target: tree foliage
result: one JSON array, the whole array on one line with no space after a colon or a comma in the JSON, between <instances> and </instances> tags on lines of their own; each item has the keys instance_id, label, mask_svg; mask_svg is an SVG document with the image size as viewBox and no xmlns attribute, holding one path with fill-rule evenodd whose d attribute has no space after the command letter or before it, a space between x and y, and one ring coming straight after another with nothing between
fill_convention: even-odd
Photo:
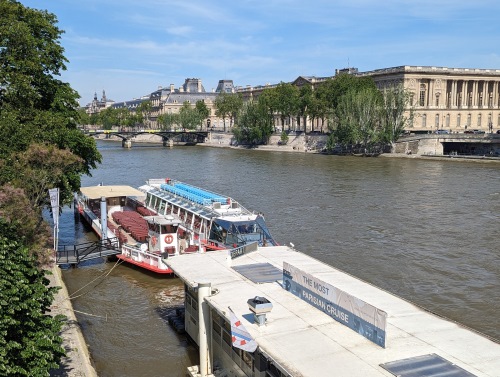
<instances>
[{"instance_id":1,"label":"tree foliage","mask_svg":"<svg viewBox=\"0 0 500 377\"><path fill-rule=\"evenodd\" d=\"M210 113L210 111L204 101L201 100L196 102L195 108L199 115L200 119L200 126L202 129L203 121L209 117Z\"/></svg>"},{"instance_id":2,"label":"tree foliage","mask_svg":"<svg viewBox=\"0 0 500 377\"><path fill-rule=\"evenodd\" d=\"M328 146L332 149L337 143L347 149L348 146L370 152L381 152L386 145L391 145L402 133L409 120L405 115L406 108L409 102L409 94L400 86L385 88L382 92L371 88L352 90L340 98L336 111L337 126L332 132Z\"/></svg>"},{"instance_id":3,"label":"tree foliage","mask_svg":"<svg viewBox=\"0 0 500 377\"><path fill-rule=\"evenodd\" d=\"M284 83L282 82L273 89L275 91L276 107L277 112L280 114L281 122L282 126L282 130L284 130L285 123L285 119L297 114L299 110L299 90L296 86L289 83Z\"/></svg>"},{"instance_id":4,"label":"tree foliage","mask_svg":"<svg viewBox=\"0 0 500 377\"><path fill-rule=\"evenodd\" d=\"M268 140L273 131L272 122L272 118L264 101L250 101L245 103L238 117L238 124L233 129L233 133L237 141L242 144L253 145L267 143Z\"/></svg>"},{"instance_id":5,"label":"tree foliage","mask_svg":"<svg viewBox=\"0 0 500 377\"><path fill-rule=\"evenodd\" d=\"M48 188L58 187L60 191L60 205L71 203L74 192L80 188L82 174L89 174L101 160L95 141L80 131L77 124L88 121L78 110L78 93L58 78L67 61L59 41L62 31L56 26L57 18L48 12L29 8L14 0L0 0L0 286L0 375L25 376L47 376L50 369L56 367L65 351L61 346L62 341L58 334L61 328L61 318L50 316L49 309L54 296L55 288L48 288L48 282L41 267L47 262L47 250L51 233L47 224L42 221L42 208L50 206Z\"/></svg>"},{"instance_id":6,"label":"tree foliage","mask_svg":"<svg viewBox=\"0 0 500 377\"><path fill-rule=\"evenodd\" d=\"M179 123L183 130L195 130L204 118L201 115L196 108L193 108L190 103L186 101L181 108L179 112L179 118L178 116Z\"/></svg>"},{"instance_id":7,"label":"tree foliage","mask_svg":"<svg viewBox=\"0 0 500 377\"><path fill-rule=\"evenodd\" d=\"M226 118L230 117L230 126L236 117L243 105L243 99L240 93L236 94L221 92L215 100L215 113L217 117L221 117L223 119L224 133L226 130Z\"/></svg>"},{"instance_id":8,"label":"tree foliage","mask_svg":"<svg viewBox=\"0 0 500 377\"><path fill-rule=\"evenodd\" d=\"M80 158L82 163L73 165L71 170L65 170L66 178L62 180L67 185L60 185L61 197L65 203L69 203L73 192L79 189L81 183L80 174L90 174L91 169L96 168L102 157L96 147L95 141L78 130L79 117L77 100L80 96L69 85L56 78L65 68L66 59L63 54L64 50L58 42L62 31L55 26L57 20L55 16L47 12L28 8L13 0L2 0L0 6L0 80L0 158L7 162L4 167L15 159L15 154L26 151L32 143L50 144L62 149L66 149ZM11 170L1 169L0 174L0 184L12 181Z\"/></svg>"},{"instance_id":9,"label":"tree foliage","mask_svg":"<svg viewBox=\"0 0 500 377\"><path fill-rule=\"evenodd\" d=\"M47 376L52 368L58 367L61 358L66 353L61 346L62 340L59 335L64 317L60 316L52 317L49 312L57 287L48 287L49 281L45 276L45 272L35 267L36 261L23 244L15 240L17 230L0 217L0 283L0 375L7 376Z\"/></svg>"}]
</instances>

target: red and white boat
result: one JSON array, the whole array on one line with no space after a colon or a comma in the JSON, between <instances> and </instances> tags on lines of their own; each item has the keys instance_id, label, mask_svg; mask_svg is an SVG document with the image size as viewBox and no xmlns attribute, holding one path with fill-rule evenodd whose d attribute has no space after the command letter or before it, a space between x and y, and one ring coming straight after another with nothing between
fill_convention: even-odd
<instances>
[{"instance_id":1,"label":"red and white boat","mask_svg":"<svg viewBox=\"0 0 500 377\"><path fill-rule=\"evenodd\" d=\"M102 222L106 231L106 238L118 237L122 253L116 256L122 260L157 273L168 274L173 272L168 266L168 259L191 253L201 253L215 250L236 248L252 243L257 243L261 246L273 246L278 245L270 234L262 214L249 211L231 198L184 183L168 179L151 179L138 189L127 186L102 186L82 187L79 194L75 199L75 206L81 215L102 239ZM102 210L106 212L105 218L101 214Z\"/></svg>"}]
</instances>

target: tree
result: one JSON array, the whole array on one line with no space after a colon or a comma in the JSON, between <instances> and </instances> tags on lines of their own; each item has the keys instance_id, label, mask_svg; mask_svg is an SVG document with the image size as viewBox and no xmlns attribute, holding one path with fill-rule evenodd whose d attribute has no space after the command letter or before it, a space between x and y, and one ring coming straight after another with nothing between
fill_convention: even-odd
<instances>
[{"instance_id":1,"label":"tree","mask_svg":"<svg viewBox=\"0 0 500 377\"><path fill-rule=\"evenodd\" d=\"M304 85L299 88L298 109L298 115L297 119L299 124L299 130L300 128L300 120L302 116L303 122L302 120L303 126L303 131L306 132L307 130L307 124L306 120L312 106L314 98L312 87L311 85Z\"/></svg>"},{"instance_id":2,"label":"tree","mask_svg":"<svg viewBox=\"0 0 500 377\"><path fill-rule=\"evenodd\" d=\"M57 79L61 71L66 69L66 59L63 54L64 50L58 42L62 31L55 26L57 20L55 16L47 12L24 7L21 3L11 0L2 0L0 4L1 19L0 24L0 111L0 159L6 162L3 167L8 167L15 153L25 151L34 142L51 144L61 149L66 149L82 159L83 163L74 166L65 172L65 185L60 186L63 205L71 202L73 192L78 190L81 183L80 174L90 174L91 169L95 168L101 159L94 140L79 131L78 94L69 85ZM11 180L11 168L0 172L0 182L7 182ZM47 195L46 204L50 204Z\"/></svg>"},{"instance_id":3,"label":"tree","mask_svg":"<svg viewBox=\"0 0 500 377\"><path fill-rule=\"evenodd\" d=\"M223 121L224 129L224 133L226 130L226 125L225 121L226 117L230 117L230 126L232 126L233 121L242 107L243 105L243 99L240 93L236 94L232 94L224 92L221 92L215 100L215 105L216 109L215 113L217 117L222 117Z\"/></svg>"},{"instance_id":4,"label":"tree","mask_svg":"<svg viewBox=\"0 0 500 377\"><path fill-rule=\"evenodd\" d=\"M30 252L36 259L37 265L42 266L47 265L53 254L47 249L47 245L50 241L51 233L50 228L47 222L42 221L39 213L32 205L25 194L24 189L16 188L9 184L0 186L0 218L11 226L17 232L12 236L16 242L20 242L24 245L29 245Z\"/></svg>"},{"instance_id":5,"label":"tree","mask_svg":"<svg viewBox=\"0 0 500 377\"><path fill-rule=\"evenodd\" d=\"M382 105L380 109L380 119L383 131L383 140L394 148L394 143L401 135L408 124L412 121L413 113L413 109L410 109L410 116L406 118L405 112L410 102L411 94L400 85L383 89L382 94Z\"/></svg>"},{"instance_id":6,"label":"tree","mask_svg":"<svg viewBox=\"0 0 500 377\"><path fill-rule=\"evenodd\" d=\"M158 116L158 122L160 126L161 129L164 130L170 131L173 129L180 123L179 118L179 114L176 114L168 113L166 114L162 114Z\"/></svg>"},{"instance_id":7,"label":"tree","mask_svg":"<svg viewBox=\"0 0 500 377\"><path fill-rule=\"evenodd\" d=\"M336 111L338 122L337 128L334 130L333 134L337 142L344 146L353 145L359 145L362 150L369 151L373 145L378 141L380 133L378 129L379 121L378 122L379 97L378 92L374 89L365 89L359 91L351 90L346 94L340 98Z\"/></svg>"},{"instance_id":8,"label":"tree","mask_svg":"<svg viewBox=\"0 0 500 377\"><path fill-rule=\"evenodd\" d=\"M191 106L191 104L187 101L185 101L179 112L179 122L181 127L185 130L195 130L200 123L203 118L201 116L197 110Z\"/></svg>"},{"instance_id":9,"label":"tree","mask_svg":"<svg viewBox=\"0 0 500 377\"><path fill-rule=\"evenodd\" d=\"M229 115L231 110L228 97L230 96L228 93L222 92L215 98L215 109L216 107L215 114L216 116L223 119L223 121L224 133L226 130L226 125L225 120L228 115Z\"/></svg>"},{"instance_id":10,"label":"tree","mask_svg":"<svg viewBox=\"0 0 500 377\"><path fill-rule=\"evenodd\" d=\"M335 129L336 123L335 111L342 97L348 93L351 90L358 92L364 89L372 89L376 90L376 85L371 77L360 77L345 73L343 73L331 78L327 79L324 83L320 84L316 90L315 95L318 101L318 105L316 111L318 118L327 119L331 130Z\"/></svg>"},{"instance_id":11,"label":"tree","mask_svg":"<svg viewBox=\"0 0 500 377\"><path fill-rule=\"evenodd\" d=\"M56 368L65 352L62 346L62 340L58 334L61 330L64 316L50 316L50 306L57 288L48 286L50 281L45 277L45 272L36 268L36 261L23 244L15 240L17 229L1 218L0 219L0 278L0 374L12 376L47 376L51 368Z\"/></svg>"},{"instance_id":12,"label":"tree","mask_svg":"<svg viewBox=\"0 0 500 377\"><path fill-rule=\"evenodd\" d=\"M276 110L279 112L282 124L282 131L285 127L285 119L297 114L299 110L299 89L295 86L289 83L284 83L282 82L274 89L276 93ZM290 122L288 128L290 131Z\"/></svg>"},{"instance_id":13,"label":"tree","mask_svg":"<svg viewBox=\"0 0 500 377\"><path fill-rule=\"evenodd\" d=\"M203 121L209 117L210 113L210 111L203 100L199 100L201 101L197 101L195 107L196 111L199 113L200 117L200 129L202 129L203 125Z\"/></svg>"},{"instance_id":14,"label":"tree","mask_svg":"<svg viewBox=\"0 0 500 377\"><path fill-rule=\"evenodd\" d=\"M238 124L233 129L233 133L237 141L244 144L254 145L263 143L267 143L268 140L273 131L272 124L272 119L264 102L264 101L250 101L245 103L238 117Z\"/></svg>"},{"instance_id":15,"label":"tree","mask_svg":"<svg viewBox=\"0 0 500 377\"><path fill-rule=\"evenodd\" d=\"M137 106L136 114L138 117L139 123L140 123L147 127L150 127L150 115L152 111L152 106L151 101L147 100L149 101L144 101L140 103L138 107Z\"/></svg>"},{"instance_id":16,"label":"tree","mask_svg":"<svg viewBox=\"0 0 500 377\"><path fill-rule=\"evenodd\" d=\"M277 104L278 99L277 98L277 94L274 88L265 88L258 98L259 105L263 107L266 111L271 122L274 128L274 132L276 132L276 128L274 120L274 115L276 111L278 105Z\"/></svg>"}]
</instances>

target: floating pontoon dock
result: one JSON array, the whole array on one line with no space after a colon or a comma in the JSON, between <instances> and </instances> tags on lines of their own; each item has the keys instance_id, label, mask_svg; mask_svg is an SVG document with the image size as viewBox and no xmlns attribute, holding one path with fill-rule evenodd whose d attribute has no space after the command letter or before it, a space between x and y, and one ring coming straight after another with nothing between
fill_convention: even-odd
<instances>
[{"instance_id":1,"label":"floating pontoon dock","mask_svg":"<svg viewBox=\"0 0 500 377\"><path fill-rule=\"evenodd\" d=\"M227 251L188 255L182 258L174 258L166 261L185 285L185 329L200 347L200 365L187 368L190 376L363 376L500 376L500 344L457 323L442 318L396 296L288 247L279 246L235 251L231 260ZM259 346L255 352L247 352L233 346L231 339L231 319L229 307ZM358 308L372 308L381 319L376 325L376 330L364 328L364 336L360 335L365 324L357 318ZM272 307L259 323L250 309L249 300L253 298L269 302ZM342 297L349 296L354 309L334 307L325 297L333 290ZM341 323L349 317L350 322L356 316L354 329ZM290 287L290 275L296 287ZM340 313L345 309L347 314Z\"/></svg>"}]
</instances>

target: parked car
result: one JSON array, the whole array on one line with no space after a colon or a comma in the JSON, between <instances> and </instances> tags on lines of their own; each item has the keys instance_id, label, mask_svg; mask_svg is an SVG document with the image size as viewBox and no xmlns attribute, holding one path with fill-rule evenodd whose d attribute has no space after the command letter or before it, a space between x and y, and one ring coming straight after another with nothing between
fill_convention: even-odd
<instances>
[{"instance_id":1,"label":"parked car","mask_svg":"<svg viewBox=\"0 0 500 377\"><path fill-rule=\"evenodd\" d=\"M437 134L448 134L451 133L447 130L441 129L439 129L434 132Z\"/></svg>"},{"instance_id":2,"label":"parked car","mask_svg":"<svg viewBox=\"0 0 500 377\"><path fill-rule=\"evenodd\" d=\"M485 131L483 130L478 130L477 129L473 130L473 133L476 134L485 134Z\"/></svg>"},{"instance_id":3,"label":"parked car","mask_svg":"<svg viewBox=\"0 0 500 377\"><path fill-rule=\"evenodd\" d=\"M495 133L500 134L500 130L496 130L498 131Z\"/></svg>"},{"instance_id":4,"label":"parked car","mask_svg":"<svg viewBox=\"0 0 500 377\"><path fill-rule=\"evenodd\" d=\"M474 131L470 130L466 130L465 129L464 134L474 134Z\"/></svg>"}]
</instances>

